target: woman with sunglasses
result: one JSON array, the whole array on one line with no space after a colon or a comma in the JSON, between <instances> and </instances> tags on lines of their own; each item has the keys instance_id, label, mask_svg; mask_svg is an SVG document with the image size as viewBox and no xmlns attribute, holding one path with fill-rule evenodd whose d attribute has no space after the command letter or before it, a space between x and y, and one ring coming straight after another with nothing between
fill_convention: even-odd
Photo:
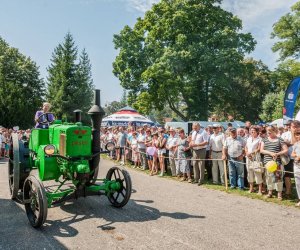
<instances>
[{"instance_id":1,"label":"woman with sunglasses","mask_svg":"<svg viewBox=\"0 0 300 250\"><path fill-rule=\"evenodd\" d=\"M278 199L282 201L283 179L283 166L281 162L280 155L287 155L288 151L288 147L284 142L282 138L277 137L278 132L276 127L272 126L267 126L267 137L262 140L260 150L264 156L263 161L265 167L268 162L272 161L276 162L278 166L276 172L270 172L266 171L266 180L268 191L267 198L272 198L274 188L278 193Z\"/></svg>"}]
</instances>

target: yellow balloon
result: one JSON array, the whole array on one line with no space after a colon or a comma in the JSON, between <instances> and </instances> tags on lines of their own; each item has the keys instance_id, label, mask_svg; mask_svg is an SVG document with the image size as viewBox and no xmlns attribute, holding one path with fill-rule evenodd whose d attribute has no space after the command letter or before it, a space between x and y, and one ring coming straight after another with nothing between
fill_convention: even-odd
<instances>
[{"instance_id":1,"label":"yellow balloon","mask_svg":"<svg viewBox=\"0 0 300 250\"><path fill-rule=\"evenodd\" d=\"M276 171L277 169L277 163L274 161L270 161L266 164L266 168L268 172L272 173Z\"/></svg>"}]
</instances>

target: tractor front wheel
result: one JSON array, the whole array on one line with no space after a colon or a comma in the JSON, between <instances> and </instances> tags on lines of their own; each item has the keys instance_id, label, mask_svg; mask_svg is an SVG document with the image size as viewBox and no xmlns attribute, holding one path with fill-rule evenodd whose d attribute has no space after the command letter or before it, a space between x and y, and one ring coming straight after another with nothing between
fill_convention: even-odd
<instances>
[{"instance_id":1,"label":"tractor front wheel","mask_svg":"<svg viewBox=\"0 0 300 250\"><path fill-rule=\"evenodd\" d=\"M36 178L35 176L31 175L27 177L24 183L23 192L23 199L25 206L26 213L30 223L34 228L38 228L43 225L43 224L46 220L47 216L47 212L48 208L46 195L44 187L41 181Z\"/></svg>"},{"instance_id":2,"label":"tractor front wheel","mask_svg":"<svg viewBox=\"0 0 300 250\"><path fill-rule=\"evenodd\" d=\"M126 205L130 198L132 190L132 184L130 176L128 172L124 169L122 169L118 167L111 167L107 173L106 179L119 182L120 186L119 190L114 192L107 195L108 199L114 207L120 208Z\"/></svg>"}]
</instances>

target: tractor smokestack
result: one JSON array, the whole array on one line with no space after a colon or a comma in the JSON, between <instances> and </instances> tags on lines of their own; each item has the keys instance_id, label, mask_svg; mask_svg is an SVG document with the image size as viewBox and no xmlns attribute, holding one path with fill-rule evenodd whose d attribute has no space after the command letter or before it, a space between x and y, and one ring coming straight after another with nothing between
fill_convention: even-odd
<instances>
[{"instance_id":1,"label":"tractor smokestack","mask_svg":"<svg viewBox=\"0 0 300 250\"><path fill-rule=\"evenodd\" d=\"M78 109L74 111L75 115L75 122L78 123L76 122L81 122L81 115L82 111Z\"/></svg>"},{"instance_id":2,"label":"tractor smokestack","mask_svg":"<svg viewBox=\"0 0 300 250\"><path fill-rule=\"evenodd\" d=\"M94 95L94 104L88 112L88 113L91 117L92 127L92 139L93 137L92 144L92 153L97 155L91 160L90 164L91 170L95 170L98 167L100 159L100 154L96 154L100 152L100 128L102 120L102 119L105 114L104 110L101 108L100 103L100 90L96 88Z\"/></svg>"}]
</instances>

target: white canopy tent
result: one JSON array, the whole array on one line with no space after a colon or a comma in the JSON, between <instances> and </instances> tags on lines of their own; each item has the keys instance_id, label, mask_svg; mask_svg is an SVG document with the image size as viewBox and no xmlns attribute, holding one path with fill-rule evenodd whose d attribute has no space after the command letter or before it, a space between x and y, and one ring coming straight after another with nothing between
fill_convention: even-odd
<instances>
[{"instance_id":1,"label":"white canopy tent","mask_svg":"<svg viewBox=\"0 0 300 250\"><path fill-rule=\"evenodd\" d=\"M144 116L140 114L134 109L130 107L127 106L119 110L115 113L104 118L103 118L101 126L129 126L127 125L136 126L142 126L145 124L152 126L154 125L154 122L153 122Z\"/></svg>"},{"instance_id":2,"label":"white canopy tent","mask_svg":"<svg viewBox=\"0 0 300 250\"><path fill-rule=\"evenodd\" d=\"M278 119L277 119L271 122L270 125L276 125L278 127L284 127L284 122L282 118Z\"/></svg>"}]
</instances>

